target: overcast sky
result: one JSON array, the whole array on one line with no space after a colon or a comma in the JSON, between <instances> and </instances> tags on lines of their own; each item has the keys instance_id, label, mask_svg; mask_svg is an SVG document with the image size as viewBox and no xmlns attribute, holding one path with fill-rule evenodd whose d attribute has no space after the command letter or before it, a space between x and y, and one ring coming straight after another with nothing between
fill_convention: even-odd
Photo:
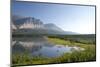
<instances>
[{"instance_id":1,"label":"overcast sky","mask_svg":"<svg viewBox=\"0 0 100 67\"><path fill-rule=\"evenodd\" d=\"M71 31L83 34L91 34L95 33L95 7L93 6L84 6L74 5L70 5L54 4L39 3L29 2L14 2L12 5L12 14L15 15L26 16L30 16L41 20L42 21L44 22L42 23L53 23L55 24L62 29L66 31Z\"/></svg>"}]
</instances>

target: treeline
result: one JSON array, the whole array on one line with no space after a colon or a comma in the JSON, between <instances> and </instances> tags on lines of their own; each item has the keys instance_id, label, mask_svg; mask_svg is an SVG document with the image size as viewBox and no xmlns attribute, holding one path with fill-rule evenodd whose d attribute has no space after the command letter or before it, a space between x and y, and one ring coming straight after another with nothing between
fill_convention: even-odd
<instances>
[{"instance_id":1,"label":"treeline","mask_svg":"<svg viewBox=\"0 0 100 67\"><path fill-rule=\"evenodd\" d=\"M55 35L51 36L53 35L49 36L51 35L47 36L50 38L58 38L66 40L70 40L72 42L76 42L86 44L95 44L96 42L95 43L96 39L96 38L94 34L89 34L91 35L87 34L89 35Z\"/></svg>"},{"instance_id":2,"label":"treeline","mask_svg":"<svg viewBox=\"0 0 100 67\"><path fill-rule=\"evenodd\" d=\"M12 34L12 37L34 37L43 36L47 36L44 34L33 34L35 33L27 34L22 33L18 33L16 34Z\"/></svg>"}]
</instances>

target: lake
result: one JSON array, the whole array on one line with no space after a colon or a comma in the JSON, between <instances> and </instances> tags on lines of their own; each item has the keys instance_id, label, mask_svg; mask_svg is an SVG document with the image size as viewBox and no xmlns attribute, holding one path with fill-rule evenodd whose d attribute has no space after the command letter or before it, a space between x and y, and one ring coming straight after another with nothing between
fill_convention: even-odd
<instances>
[{"instance_id":1,"label":"lake","mask_svg":"<svg viewBox=\"0 0 100 67\"><path fill-rule=\"evenodd\" d=\"M62 56L64 53L70 53L74 50L81 51L79 50L84 50L82 48L78 47L75 46L71 47L67 45L66 46L58 44L54 44L49 42L48 41L46 36L41 36L37 37L14 37L12 43L11 47L12 45L12 53L21 53L19 54L26 52L27 52L34 57L36 56L49 57L47 58L56 57Z\"/></svg>"}]
</instances>

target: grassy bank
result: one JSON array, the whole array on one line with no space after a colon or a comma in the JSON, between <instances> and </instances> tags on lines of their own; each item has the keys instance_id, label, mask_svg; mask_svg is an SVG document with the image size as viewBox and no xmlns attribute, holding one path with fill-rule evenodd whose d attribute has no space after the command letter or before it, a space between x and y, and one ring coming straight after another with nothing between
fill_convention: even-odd
<instances>
[{"instance_id":1,"label":"grassy bank","mask_svg":"<svg viewBox=\"0 0 100 67\"><path fill-rule=\"evenodd\" d=\"M11 57L13 57L13 65L21 65L34 64L45 64L58 63L63 63L76 62L80 62L91 61L95 61L96 59L95 50L95 46L90 46L92 47L88 46L87 47L84 51L78 52L80 51L74 51L71 53L66 53L59 57L51 58L46 58L38 56L37 57L33 57L28 54L24 54L20 55L21 54L15 54Z\"/></svg>"},{"instance_id":2,"label":"grassy bank","mask_svg":"<svg viewBox=\"0 0 100 67\"><path fill-rule=\"evenodd\" d=\"M38 56L34 57L28 54L29 53L24 54L26 53L21 54L17 54L17 53L12 55L12 61L13 65L20 65L35 64L46 64L59 63L63 63L76 62L80 62L91 61L95 61L96 59L96 50L95 52L96 48L95 50L95 44L91 41L87 42L89 43L84 42L86 43L82 43L79 41L70 40L69 38L69 40L65 38L55 37L50 37L52 36L49 37L48 35L48 42L55 44L61 45L76 46L86 49L83 51L74 51L71 53L65 53L61 56L53 58L49 58ZM82 40L82 39L83 38L79 39Z\"/></svg>"}]
</instances>

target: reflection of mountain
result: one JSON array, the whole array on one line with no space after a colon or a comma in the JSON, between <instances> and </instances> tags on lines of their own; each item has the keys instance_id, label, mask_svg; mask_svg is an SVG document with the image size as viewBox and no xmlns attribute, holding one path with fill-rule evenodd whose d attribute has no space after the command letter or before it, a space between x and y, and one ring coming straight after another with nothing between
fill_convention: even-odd
<instances>
[{"instance_id":1,"label":"reflection of mountain","mask_svg":"<svg viewBox=\"0 0 100 67\"><path fill-rule=\"evenodd\" d=\"M67 52L71 52L73 48L73 50L78 49L75 47L70 47L62 45L53 44L49 42L44 38L39 37L37 38L38 37L32 38L22 38L24 37L20 38L19 37L14 39L13 37L12 45L13 43L12 48L12 52L16 54L16 53L21 54L27 54L27 53L33 57L35 56L50 57L57 57L62 55Z\"/></svg>"},{"instance_id":2,"label":"reflection of mountain","mask_svg":"<svg viewBox=\"0 0 100 67\"><path fill-rule=\"evenodd\" d=\"M52 47L53 45L48 43L45 38L41 37L38 37L34 38L17 38L13 39L12 44L12 51L16 53L17 52L21 52L19 53L27 51L28 52L33 52L33 54L36 50L37 51L41 50L43 46L48 47Z\"/></svg>"},{"instance_id":3,"label":"reflection of mountain","mask_svg":"<svg viewBox=\"0 0 100 67\"><path fill-rule=\"evenodd\" d=\"M12 29L14 29L14 33L15 32L19 33L17 32L26 33L32 33L36 34L34 33L39 34L76 34L74 32L66 31L64 31L60 28L54 24L53 23L43 24L44 23L40 20L32 17L26 17L14 16L12 19Z\"/></svg>"},{"instance_id":4,"label":"reflection of mountain","mask_svg":"<svg viewBox=\"0 0 100 67\"><path fill-rule=\"evenodd\" d=\"M48 46L48 42L46 41L45 37L41 37L31 38L23 37L25 38L13 38L12 44L12 48L13 52L23 52L27 51L32 52L40 50L42 47L43 46L45 45Z\"/></svg>"},{"instance_id":5,"label":"reflection of mountain","mask_svg":"<svg viewBox=\"0 0 100 67\"><path fill-rule=\"evenodd\" d=\"M12 51L15 52L23 52L27 51L28 52L32 52L37 51L42 48L43 45L37 45L37 43L33 42L26 42L18 41L13 45L12 46Z\"/></svg>"},{"instance_id":6,"label":"reflection of mountain","mask_svg":"<svg viewBox=\"0 0 100 67\"><path fill-rule=\"evenodd\" d=\"M13 44L12 47L12 52L20 52L18 53L23 52L25 51L25 48L20 44L18 43L20 42L17 42Z\"/></svg>"}]
</instances>

